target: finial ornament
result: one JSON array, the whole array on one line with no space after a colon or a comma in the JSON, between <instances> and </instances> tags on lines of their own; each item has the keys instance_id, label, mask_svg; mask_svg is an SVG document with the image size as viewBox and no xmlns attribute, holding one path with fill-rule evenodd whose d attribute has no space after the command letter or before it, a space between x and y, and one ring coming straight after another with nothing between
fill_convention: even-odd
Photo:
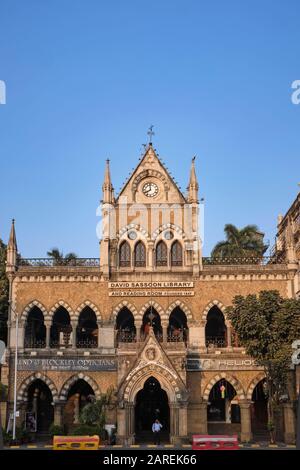
<instances>
[{"instance_id":1,"label":"finial ornament","mask_svg":"<svg viewBox=\"0 0 300 470\"><path fill-rule=\"evenodd\" d=\"M152 124L149 128L148 132L147 133L149 136L149 144L152 144L152 138L155 134L153 130L153 126L154 127Z\"/></svg>"}]
</instances>

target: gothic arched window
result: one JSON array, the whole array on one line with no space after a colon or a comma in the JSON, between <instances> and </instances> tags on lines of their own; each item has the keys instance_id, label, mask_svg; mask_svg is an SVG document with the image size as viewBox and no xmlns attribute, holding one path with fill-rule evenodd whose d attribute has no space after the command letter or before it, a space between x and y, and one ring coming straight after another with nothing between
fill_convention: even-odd
<instances>
[{"instance_id":1,"label":"gothic arched window","mask_svg":"<svg viewBox=\"0 0 300 470\"><path fill-rule=\"evenodd\" d=\"M157 244L156 249L156 266L167 266L167 247L165 242L163 241L161 241Z\"/></svg>"},{"instance_id":2,"label":"gothic arched window","mask_svg":"<svg viewBox=\"0 0 300 470\"><path fill-rule=\"evenodd\" d=\"M145 246L143 242L139 241L135 246L134 255L134 263L136 267L145 267L146 265L146 250Z\"/></svg>"},{"instance_id":3,"label":"gothic arched window","mask_svg":"<svg viewBox=\"0 0 300 470\"><path fill-rule=\"evenodd\" d=\"M181 245L178 241L176 241L172 244L171 251L171 265L174 266L182 266L183 262L182 246Z\"/></svg>"},{"instance_id":4,"label":"gothic arched window","mask_svg":"<svg viewBox=\"0 0 300 470\"><path fill-rule=\"evenodd\" d=\"M119 254L119 263L120 267L130 267L131 263L130 259L131 257L131 251L129 243L126 241L125 241L120 245Z\"/></svg>"}]
</instances>

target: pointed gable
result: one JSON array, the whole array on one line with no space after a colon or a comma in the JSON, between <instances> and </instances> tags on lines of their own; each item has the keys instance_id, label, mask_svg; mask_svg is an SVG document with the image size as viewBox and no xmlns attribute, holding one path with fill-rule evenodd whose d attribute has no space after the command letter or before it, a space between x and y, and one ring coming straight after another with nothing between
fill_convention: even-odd
<instances>
[{"instance_id":1,"label":"pointed gable","mask_svg":"<svg viewBox=\"0 0 300 470\"><path fill-rule=\"evenodd\" d=\"M128 203L136 202L139 203L156 203L161 204L166 202L173 203L185 203L186 199L178 187L166 168L158 157L151 143L150 143L146 149L144 154L141 160L121 190L116 201L120 203L124 201ZM148 183L151 193L151 186L152 184L154 197L147 197L145 187Z\"/></svg>"},{"instance_id":2,"label":"pointed gable","mask_svg":"<svg viewBox=\"0 0 300 470\"><path fill-rule=\"evenodd\" d=\"M145 369L155 372L155 370L162 376L166 378L171 385L173 386L176 397L179 401L186 399L187 393L186 386L170 360L158 341L154 333L151 327L147 338L144 343L144 344L130 370L121 382L119 389L119 394L124 395L125 400L129 398L130 391L134 387L134 383L140 379L144 374Z\"/></svg>"}]
</instances>

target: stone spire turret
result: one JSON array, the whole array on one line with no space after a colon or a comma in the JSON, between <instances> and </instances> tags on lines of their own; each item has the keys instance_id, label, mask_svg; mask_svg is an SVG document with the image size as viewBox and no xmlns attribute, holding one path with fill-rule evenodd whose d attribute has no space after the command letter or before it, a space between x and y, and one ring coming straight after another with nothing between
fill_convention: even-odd
<instances>
[{"instance_id":1,"label":"stone spire turret","mask_svg":"<svg viewBox=\"0 0 300 470\"><path fill-rule=\"evenodd\" d=\"M195 202L196 204L198 201L198 190L199 188L196 175L194 162L196 157L193 157L191 165L190 173L190 177L189 184L187 188L188 194L188 201L191 203Z\"/></svg>"},{"instance_id":2,"label":"stone spire turret","mask_svg":"<svg viewBox=\"0 0 300 470\"><path fill-rule=\"evenodd\" d=\"M114 202L114 189L112 185L110 173L109 160L107 158L106 163L104 181L102 186L103 196L103 203L108 203L110 204Z\"/></svg>"},{"instance_id":3,"label":"stone spire turret","mask_svg":"<svg viewBox=\"0 0 300 470\"><path fill-rule=\"evenodd\" d=\"M10 233L10 235L7 247L6 273L11 274L15 272L17 268L17 244L15 230L15 221L13 218Z\"/></svg>"}]
</instances>

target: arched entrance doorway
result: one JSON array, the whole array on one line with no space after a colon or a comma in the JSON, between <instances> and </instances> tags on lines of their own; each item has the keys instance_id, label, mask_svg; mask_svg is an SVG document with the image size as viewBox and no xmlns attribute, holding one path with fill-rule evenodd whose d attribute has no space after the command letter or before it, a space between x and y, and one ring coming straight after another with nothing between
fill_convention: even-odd
<instances>
[{"instance_id":1,"label":"arched entrance doorway","mask_svg":"<svg viewBox=\"0 0 300 470\"><path fill-rule=\"evenodd\" d=\"M268 408L267 410L268 402L266 386L266 381L267 380L263 379L256 385L253 391L252 396L251 418L252 430L253 434L255 438L262 438L268 435L268 430L267 426L268 420Z\"/></svg>"},{"instance_id":2,"label":"arched entrance doorway","mask_svg":"<svg viewBox=\"0 0 300 470\"><path fill-rule=\"evenodd\" d=\"M170 411L167 393L162 389L160 383L155 377L151 376L145 381L143 389L142 389L137 393L135 403L135 428L136 442L145 442L153 440L152 430L152 425L155 419L159 419L159 420L163 426L161 436L162 441L169 442L170 422Z\"/></svg>"},{"instance_id":3,"label":"arched entrance doorway","mask_svg":"<svg viewBox=\"0 0 300 470\"><path fill-rule=\"evenodd\" d=\"M52 394L48 386L40 379L35 379L31 384L28 389L28 403L26 412L30 414L26 420L26 427L27 423L33 426L32 431L35 427L37 433L47 434L50 426L53 421L54 416L53 399ZM36 422L32 424L32 419ZM29 423L29 418L31 419L31 423Z\"/></svg>"},{"instance_id":4,"label":"arched entrance doorway","mask_svg":"<svg viewBox=\"0 0 300 470\"><path fill-rule=\"evenodd\" d=\"M241 420L239 403L236 389L225 379L220 379L212 388L209 395L207 411L208 429L210 434L225 433L231 434L240 431L240 424Z\"/></svg>"},{"instance_id":5,"label":"arched entrance doorway","mask_svg":"<svg viewBox=\"0 0 300 470\"><path fill-rule=\"evenodd\" d=\"M67 397L67 401L64 408L64 422L66 426L68 431L73 428L79 424L79 419L80 413L83 407L94 399L94 392L92 388L84 379L79 379L74 382L69 391Z\"/></svg>"}]
</instances>

